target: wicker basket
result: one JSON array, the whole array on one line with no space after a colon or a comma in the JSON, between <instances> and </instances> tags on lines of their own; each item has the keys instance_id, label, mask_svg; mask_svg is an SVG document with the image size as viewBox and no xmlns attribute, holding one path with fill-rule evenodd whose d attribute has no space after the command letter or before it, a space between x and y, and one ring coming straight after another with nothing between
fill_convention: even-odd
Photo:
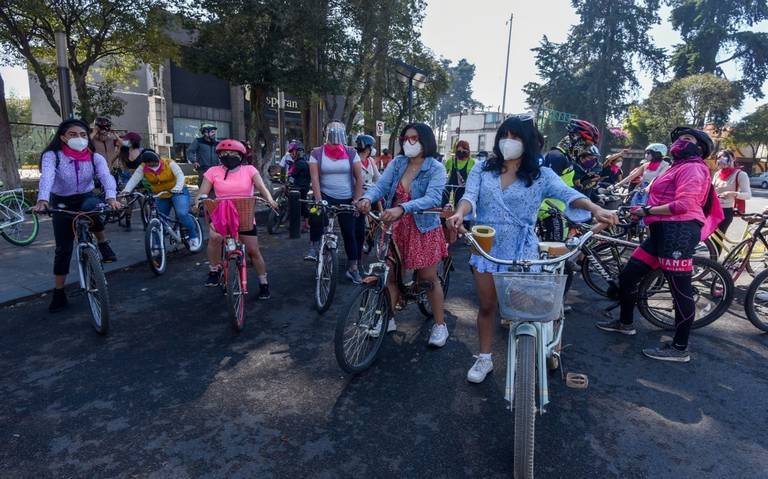
<instances>
[{"instance_id":1,"label":"wicker basket","mask_svg":"<svg viewBox=\"0 0 768 479\"><path fill-rule=\"evenodd\" d=\"M231 201L237 210L239 215L239 231L249 231L253 229L255 218L255 208L256 198L252 197L248 198L216 199L203 200L205 206L207 214L209 217L216 209L222 201Z\"/></svg>"},{"instance_id":2,"label":"wicker basket","mask_svg":"<svg viewBox=\"0 0 768 479\"><path fill-rule=\"evenodd\" d=\"M500 272L493 275L500 311L502 318L517 321L548 322L559 318L562 311L565 287L567 276L559 274L514 272Z\"/></svg>"}]
</instances>

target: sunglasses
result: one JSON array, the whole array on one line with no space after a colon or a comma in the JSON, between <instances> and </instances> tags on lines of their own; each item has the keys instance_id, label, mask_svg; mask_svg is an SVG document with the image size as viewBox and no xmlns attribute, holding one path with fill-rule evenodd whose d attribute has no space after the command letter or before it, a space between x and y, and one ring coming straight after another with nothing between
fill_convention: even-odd
<instances>
[{"instance_id":1,"label":"sunglasses","mask_svg":"<svg viewBox=\"0 0 768 479\"><path fill-rule=\"evenodd\" d=\"M402 142L406 142L406 141L412 144L416 144L419 140L419 136L417 135L407 135L400 138L401 143Z\"/></svg>"}]
</instances>

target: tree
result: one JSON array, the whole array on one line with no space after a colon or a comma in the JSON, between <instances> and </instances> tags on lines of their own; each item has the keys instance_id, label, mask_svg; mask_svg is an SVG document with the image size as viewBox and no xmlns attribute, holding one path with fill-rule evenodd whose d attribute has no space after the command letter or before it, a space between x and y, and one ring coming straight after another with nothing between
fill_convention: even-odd
<instances>
[{"instance_id":1,"label":"tree","mask_svg":"<svg viewBox=\"0 0 768 479\"><path fill-rule=\"evenodd\" d=\"M469 110L483 108L483 104L473 98L472 82L475 75L475 65L462 58L455 65L451 65L451 61L446 59L441 60L441 64L448 76L448 88L446 92L439 97L434 116L434 126L438 133L438 143L441 143L442 136L449 114L458 112L464 110Z\"/></svg>"},{"instance_id":2,"label":"tree","mask_svg":"<svg viewBox=\"0 0 768 479\"><path fill-rule=\"evenodd\" d=\"M755 159L761 147L768 147L768 104L763 104L756 109L756 111L746 116L734 126L731 135L732 140L735 145L739 147L745 146L749 147L752 154L752 158Z\"/></svg>"},{"instance_id":3,"label":"tree","mask_svg":"<svg viewBox=\"0 0 768 479\"><path fill-rule=\"evenodd\" d=\"M664 51L654 46L648 32L658 22L659 0L571 0L580 22L572 28L568 40L563 44L552 43L545 36L537 52L536 64L544 83L531 83L525 86L530 106L535 109L544 107L575 114L596 124L601 131L605 131L608 119L616 117L626 110L626 98L639 87L636 63L655 74L661 73L664 68Z\"/></svg>"},{"instance_id":4,"label":"tree","mask_svg":"<svg viewBox=\"0 0 768 479\"><path fill-rule=\"evenodd\" d=\"M20 184L20 179L18 170L18 166L12 140L9 121L9 113L6 104L3 76L0 74L0 178L8 188L17 188Z\"/></svg>"},{"instance_id":5,"label":"tree","mask_svg":"<svg viewBox=\"0 0 768 479\"><path fill-rule=\"evenodd\" d=\"M671 22L674 28L679 31L684 43L675 45L671 61L676 78L681 78L692 74L709 73L724 77L722 65L732 62L737 62L742 78L737 85L754 98L763 98L762 85L768 73L768 33L754 32L750 29L760 22L768 19L768 6L766 0L667 0L672 7Z\"/></svg>"},{"instance_id":6,"label":"tree","mask_svg":"<svg viewBox=\"0 0 768 479\"><path fill-rule=\"evenodd\" d=\"M628 116L625 122L625 127L635 145L642 146L651 142L668 142L669 132L677 126L689 126L702 129L705 125L713 125L718 129L724 127L732 111L740 106L743 98L742 92L730 82L711 74L700 74L660 84L653 88L648 97L642 104L630 107Z\"/></svg>"},{"instance_id":7,"label":"tree","mask_svg":"<svg viewBox=\"0 0 768 479\"><path fill-rule=\"evenodd\" d=\"M69 66L77 99L77 111L88 122L101 113L122 113L121 105L115 102L112 95L115 83L128 83L131 74L140 63L159 64L174 54L175 45L165 33L169 15L163 9L165 0L135 0L127 2L94 0L6 0L0 4L0 47L6 63L19 64L25 62L34 75L54 111L60 115L61 109L56 94L55 31L65 31ZM97 76L103 83L96 87L91 86Z\"/></svg>"},{"instance_id":8,"label":"tree","mask_svg":"<svg viewBox=\"0 0 768 479\"><path fill-rule=\"evenodd\" d=\"M28 98L21 98L16 96L12 90L10 95L5 98L10 123L27 123L31 122L31 100Z\"/></svg>"}]
</instances>

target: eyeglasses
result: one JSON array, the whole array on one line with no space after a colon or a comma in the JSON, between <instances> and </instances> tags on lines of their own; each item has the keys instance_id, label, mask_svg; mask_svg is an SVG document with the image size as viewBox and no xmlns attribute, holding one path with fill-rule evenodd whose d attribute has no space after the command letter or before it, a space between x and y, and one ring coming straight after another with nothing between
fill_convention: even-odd
<instances>
[{"instance_id":1,"label":"eyeglasses","mask_svg":"<svg viewBox=\"0 0 768 479\"><path fill-rule=\"evenodd\" d=\"M419 136L417 135L406 135L400 138L401 142L409 142L413 144L417 143L419 140Z\"/></svg>"}]
</instances>

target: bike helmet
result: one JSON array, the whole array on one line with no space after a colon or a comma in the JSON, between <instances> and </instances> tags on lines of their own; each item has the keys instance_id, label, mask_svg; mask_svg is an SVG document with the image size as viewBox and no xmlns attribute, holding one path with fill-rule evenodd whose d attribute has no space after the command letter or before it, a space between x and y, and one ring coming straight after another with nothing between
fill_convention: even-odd
<instances>
[{"instance_id":1,"label":"bike helmet","mask_svg":"<svg viewBox=\"0 0 768 479\"><path fill-rule=\"evenodd\" d=\"M681 136L687 134L692 136L697 139L697 144L702 151L702 158L708 158L714 149L714 143L707 133L701 130L687 127L677 127L670 134L672 142L676 141Z\"/></svg>"},{"instance_id":2,"label":"bike helmet","mask_svg":"<svg viewBox=\"0 0 768 479\"><path fill-rule=\"evenodd\" d=\"M302 147L301 143L295 140L294 140L289 143L287 150L288 152L301 150L303 148Z\"/></svg>"},{"instance_id":3,"label":"bike helmet","mask_svg":"<svg viewBox=\"0 0 768 479\"><path fill-rule=\"evenodd\" d=\"M600 138L600 134L597 128L591 123L587 121L578 119L571 119L567 126L568 133L577 134L584 140L594 143L598 143Z\"/></svg>"},{"instance_id":4,"label":"bike helmet","mask_svg":"<svg viewBox=\"0 0 768 479\"><path fill-rule=\"evenodd\" d=\"M647 146L645 150L646 153L650 152L654 158L660 158L666 156L668 152L668 149L666 145L659 143L652 143Z\"/></svg>"},{"instance_id":5,"label":"bike helmet","mask_svg":"<svg viewBox=\"0 0 768 479\"><path fill-rule=\"evenodd\" d=\"M355 146L356 150L361 151L365 150L367 148L372 148L375 144L375 140L372 136L368 135L358 135L355 140Z\"/></svg>"},{"instance_id":6,"label":"bike helmet","mask_svg":"<svg viewBox=\"0 0 768 479\"><path fill-rule=\"evenodd\" d=\"M207 133L209 131L213 130L217 130L216 126L212 124L202 124L200 128L200 133L203 134Z\"/></svg>"},{"instance_id":7,"label":"bike helmet","mask_svg":"<svg viewBox=\"0 0 768 479\"><path fill-rule=\"evenodd\" d=\"M245 156L247 152L246 148L240 141L232 139L224 139L219 142L214 150L217 154L222 151L235 151L239 153L243 156Z\"/></svg>"},{"instance_id":8,"label":"bike helmet","mask_svg":"<svg viewBox=\"0 0 768 479\"><path fill-rule=\"evenodd\" d=\"M105 129L110 129L112 125L112 123L110 119L105 117L97 117L95 121L95 125L100 128Z\"/></svg>"}]
</instances>

